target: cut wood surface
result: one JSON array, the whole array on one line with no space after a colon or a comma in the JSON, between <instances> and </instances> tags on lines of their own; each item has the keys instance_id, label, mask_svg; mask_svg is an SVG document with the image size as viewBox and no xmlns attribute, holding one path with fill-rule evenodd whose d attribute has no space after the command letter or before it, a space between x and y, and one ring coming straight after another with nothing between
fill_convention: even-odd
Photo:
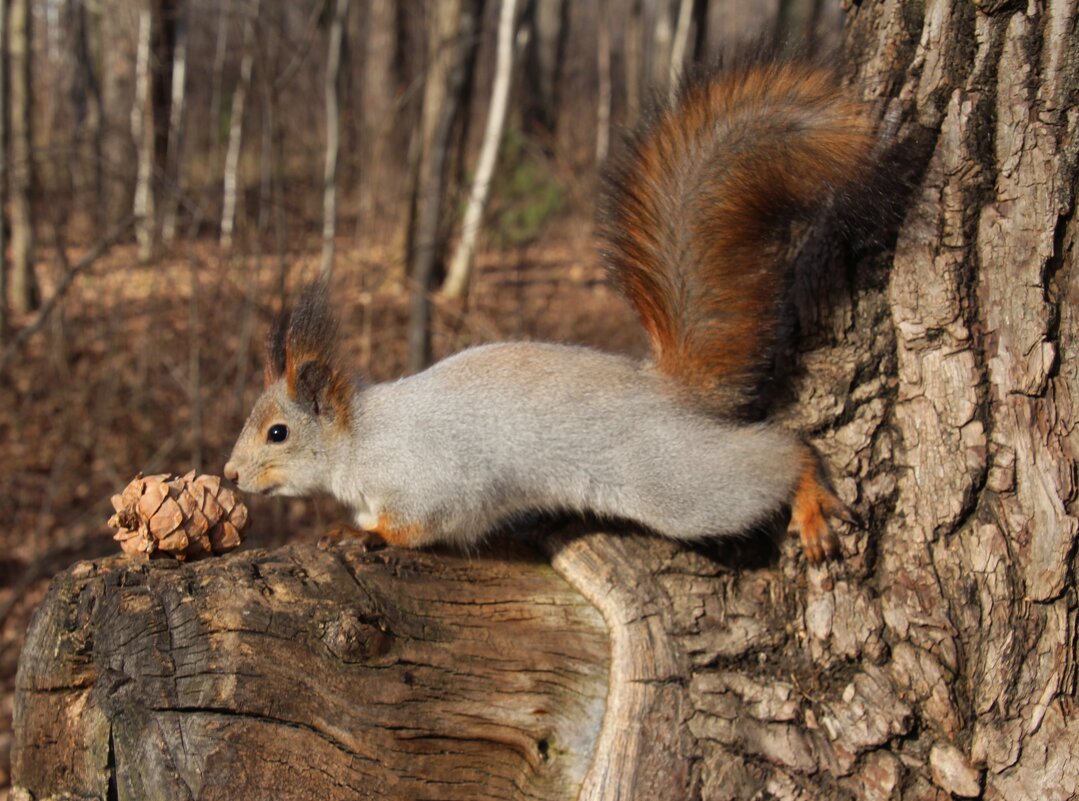
<instances>
[{"instance_id":1,"label":"cut wood surface","mask_svg":"<svg viewBox=\"0 0 1079 801\"><path fill-rule=\"evenodd\" d=\"M601 616L533 552L506 547L480 558L449 554L299 547L247 552L192 564L114 560L80 563L55 579L31 626L19 671L13 774L16 791L39 799L62 796L120 799L333 799L376 798L441 799L566 799L578 794L603 717L607 690L607 635Z\"/></svg>"}]
</instances>

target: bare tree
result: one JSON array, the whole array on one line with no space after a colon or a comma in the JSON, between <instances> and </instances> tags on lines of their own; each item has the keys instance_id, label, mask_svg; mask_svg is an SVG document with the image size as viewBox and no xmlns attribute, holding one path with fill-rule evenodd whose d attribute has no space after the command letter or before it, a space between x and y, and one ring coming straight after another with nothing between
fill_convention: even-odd
<instances>
[{"instance_id":1,"label":"bare tree","mask_svg":"<svg viewBox=\"0 0 1079 801\"><path fill-rule=\"evenodd\" d=\"M323 184L323 216L321 273L323 280L328 280L332 274L335 249L337 169L340 134L340 71L342 55L342 45L345 34L347 17L350 5L349 0L337 0L330 28L324 88L326 112L326 142Z\"/></svg>"},{"instance_id":2,"label":"bare tree","mask_svg":"<svg viewBox=\"0 0 1079 801\"><path fill-rule=\"evenodd\" d=\"M137 157L133 162L130 151L132 141L131 120L132 105L130 78L133 72L130 56L124 49L110 45L125 38L124 16L120 12L117 0L102 0L87 8L94 20L90 30L100 68L102 117L100 134L102 182L100 202L102 216L105 221L114 222L132 214L133 204L132 192L136 183Z\"/></svg>"},{"instance_id":3,"label":"bare tree","mask_svg":"<svg viewBox=\"0 0 1079 801\"><path fill-rule=\"evenodd\" d=\"M431 10L428 50L429 58L423 105L423 145L410 234L413 290L410 311L408 342L410 371L419 371L429 364L431 357L429 296L436 282L439 261L443 258L442 207L445 200L446 171L451 137L459 110L477 40L475 33L479 8L476 0L446 0Z\"/></svg>"},{"instance_id":4,"label":"bare tree","mask_svg":"<svg viewBox=\"0 0 1079 801\"><path fill-rule=\"evenodd\" d=\"M396 37L396 4L390 0L370 0L366 4L366 16L361 97L363 106L361 138L360 227L370 234L375 223L385 218L388 204L400 204L401 194L397 189L398 182L390 179L397 154L390 141L394 126L396 100L394 88Z\"/></svg>"},{"instance_id":5,"label":"bare tree","mask_svg":"<svg viewBox=\"0 0 1079 801\"><path fill-rule=\"evenodd\" d=\"M7 107L7 76L6 72L7 58L7 30L8 0L0 0L0 342L4 341L7 324L7 278L8 266L6 254L6 237L7 217L6 213L7 115L4 111Z\"/></svg>"},{"instance_id":6,"label":"bare tree","mask_svg":"<svg viewBox=\"0 0 1079 801\"><path fill-rule=\"evenodd\" d=\"M91 200L89 204L93 220L98 227L105 226L107 217L107 206L105 202L104 153L105 112L98 66L91 47L91 13L84 0L68 0L67 9L74 51L71 95L74 114L73 135L82 155L81 159L88 168Z\"/></svg>"},{"instance_id":7,"label":"bare tree","mask_svg":"<svg viewBox=\"0 0 1079 801\"><path fill-rule=\"evenodd\" d=\"M653 4L654 20L651 53L650 88L658 92L664 92L668 87L671 73L673 37L671 0L661 0Z\"/></svg>"},{"instance_id":8,"label":"bare tree","mask_svg":"<svg viewBox=\"0 0 1079 801\"><path fill-rule=\"evenodd\" d=\"M558 114L559 84L565 52L568 10L565 0L532 0L524 8L525 19L522 25L528 27L530 32L525 58L526 63L523 70L527 88L518 101L523 107L522 113L525 130L532 134L541 133L544 146L550 148L553 142Z\"/></svg>"},{"instance_id":9,"label":"bare tree","mask_svg":"<svg viewBox=\"0 0 1079 801\"><path fill-rule=\"evenodd\" d=\"M164 209L162 217L162 240L167 243L174 239L184 181L183 176L184 120L186 101L189 12L188 5L185 1L177 11L174 23L175 37L171 78L171 96L169 110L168 139L165 176L168 183L164 196Z\"/></svg>"},{"instance_id":10,"label":"bare tree","mask_svg":"<svg viewBox=\"0 0 1079 801\"><path fill-rule=\"evenodd\" d=\"M218 7L218 17L215 40L214 57L212 68L209 108L210 134L210 149L216 166L220 157L220 136L223 77L228 44L229 26L233 0L220 0Z\"/></svg>"},{"instance_id":11,"label":"bare tree","mask_svg":"<svg viewBox=\"0 0 1079 801\"><path fill-rule=\"evenodd\" d=\"M153 156L154 128L152 118L151 87L151 71L152 3L148 0L143 0L138 13L138 30L134 101L131 112L131 126L137 152L137 173L133 209L136 220L136 236L138 244L138 255L141 261L149 260L153 254L154 240Z\"/></svg>"},{"instance_id":12,"label":"bare tree","mask_svg":"<svg viewBox=\"0 0 1079 801\"><path fill-rule=\"evenodd\" d=\"M624 61L624 85L626 97L625 123L629 126L635 125L642 111L642 86L644 79L644 64L645 60L644 45L645 38L644 23L644 0L629 0L624 35L623 57ZM598 0L600 36L606 37L608 53L611 49L611 0ZM611 55L607 55L607 73L610 74ZM603 79L601 70L599 93L603 93Z\"/></svg>"},{"instance_id":13,"label":"bare tree","mask_svg":"<svg viewBox=\"0 0 1079 801\"><path fill-rule=\"evenodd\" d=\"M227 249L232 247L237 202L239 162L241 151L246 97L250 87L254 63L254 35L260 0L247 0L248 5L244 20L240 77L232 97L228 144L223 177L224 195L220 228L220 245Z\"/></svg>"},{"instance_id":14,"label":"bare tree","mask_svg":"<svg viewBox=\"0 0 1079 801\"><path fill-rule=\"evenodd\" d=\"M10 275L11 305L16 312L25 312L36 308L40 300L34 268L34 236L32 202L35 180L32 145L31 70L32 48L32 13L30 0L10 0L8 36L10 72L9 86L10 102L10 167L8 177L11 200L11 252L12 258Z\"/></svg>"},{"instance_id":15,"label":"bare tree","mask_svg":"<svg viewBox=\"0 0 1079 801\"><path fill-rule=\"evenodd\" d=\"M669 91L672 96L677 92L685 64L688 47L690 30L692 25L694 8L696 4L693 0L680 0L678 10L677 20L671 54L669 80Z\"/></svg>"},{"instance_id":16,"label":"bare tree","mask_svg":"<svg viewBox=\"0 0 1079 801\"><path fill-rule=\"evenodd\" d=\"M611 63L610 0L599 0L597 26L597 57L598 91L596 121L595 155L596 163L601 164L605 161L609 150L611 118L612 92ZM634 83L632 74L627 85ZM627 43L627 70L629 63Z\"/></svg>"},{"instance_id":17,"label":"bare tree","mask_svg":"<svg viewBox=\"0 0 1079 801\"><path fill-rule=\"evenodd\" d=\"M459 298L465 294L469 281L476 243L496 163L507 111L513 61L516 0L501 0L498 30L496 64L486 127L480 153L458 244L454 252L442 291L448 298Z\"/></svg>"}]
</instances>

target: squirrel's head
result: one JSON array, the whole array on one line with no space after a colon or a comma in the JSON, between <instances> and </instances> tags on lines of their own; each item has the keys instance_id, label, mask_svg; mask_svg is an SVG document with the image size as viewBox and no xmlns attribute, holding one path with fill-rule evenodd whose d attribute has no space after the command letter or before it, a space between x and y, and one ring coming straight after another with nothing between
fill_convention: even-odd
<instances>
[{"instance_id":1,"label":"squirrel's head","mask_svg":"<svg viewBox=\"0 0 1079 801\"><path fill-rule=\"evenodd\" d=\"M335 348L337 329L336 322L329 310L324 285L313 285L306 290L291 313L285 312L278 319L269 336L264 376L266 389L256 402L239 436L223 473L244 491L285 496L305 496L327 489L328 468L333 462L331 455L345 439L349 424L352 385L337 363Z\"/></svg>"}]
</instances>

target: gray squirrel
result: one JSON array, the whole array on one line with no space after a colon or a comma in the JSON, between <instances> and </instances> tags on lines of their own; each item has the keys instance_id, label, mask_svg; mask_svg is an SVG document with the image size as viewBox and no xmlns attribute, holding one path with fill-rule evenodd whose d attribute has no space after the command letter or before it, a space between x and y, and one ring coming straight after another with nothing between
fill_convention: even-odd
<instances>
[{"instance_id":1,"label":"gray squirrel","mask_svg":"<svg viewBox=\"0 0 1079 801\"><path fill-rule=\"evenodd\" d=\"M844 509L824 482L816 453L796 436L769 422L745 422L743 411L757 399L779 329L780 303L789 264L784 252L792 223L865 181L874 145L873 129L863 105L845 96L833 71L814 63L756 61L688 79L670 104L657 110L633 137L608 173L601 225L605 259L616 282L635 309L651 343L652 359L646 362L575 346L521 342L484 345L458 353L413 376L372 386L353 380L335 354L336 327L323 286L308 288L290 314L282 315L269 338L264 391L249 416L223 472L244 491L283 496L331 495L352 511L356 527L397 546L416 547L437 543L473 544L503 522L531 511L580 512L627 520L679 541L737 535L790 507L789 531L799 535L808 562L839 556L839 545L826 520Z\"/></svg>"}]
</instances>

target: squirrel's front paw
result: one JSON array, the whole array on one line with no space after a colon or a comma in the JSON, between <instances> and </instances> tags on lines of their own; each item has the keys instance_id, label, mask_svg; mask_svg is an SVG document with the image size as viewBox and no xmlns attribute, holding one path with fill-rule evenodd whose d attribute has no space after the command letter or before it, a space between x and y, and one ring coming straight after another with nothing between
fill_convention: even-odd
<instances>
[{"instance_id":1,"label":"squirrel's front paw","mask_svg":"<svg viewBox=\"0 0 1079 801\"><path fill-rule=\"evenodd\" d=\"M376 533L342 525L331 529L318 540L317 547L321 550L328 550L346 544L354 545L364 552L374 551L386 547L387 542Z\"/></svg>"},{"instance_id":2,"label":"squirrel's front paw","mask_svg":"<svg viewBox=\"0 0 1079 801\"><path fill-rule=\"evenodd\" d=\"M838 559L841 555L839 540L826 522L828 516L845 517L846 509L840 500L819 480L816 463L807 463L791 504L791 517L788 532L798 534L807 562L817 565L827 559Z\"/></svg>"}]
</instances>

